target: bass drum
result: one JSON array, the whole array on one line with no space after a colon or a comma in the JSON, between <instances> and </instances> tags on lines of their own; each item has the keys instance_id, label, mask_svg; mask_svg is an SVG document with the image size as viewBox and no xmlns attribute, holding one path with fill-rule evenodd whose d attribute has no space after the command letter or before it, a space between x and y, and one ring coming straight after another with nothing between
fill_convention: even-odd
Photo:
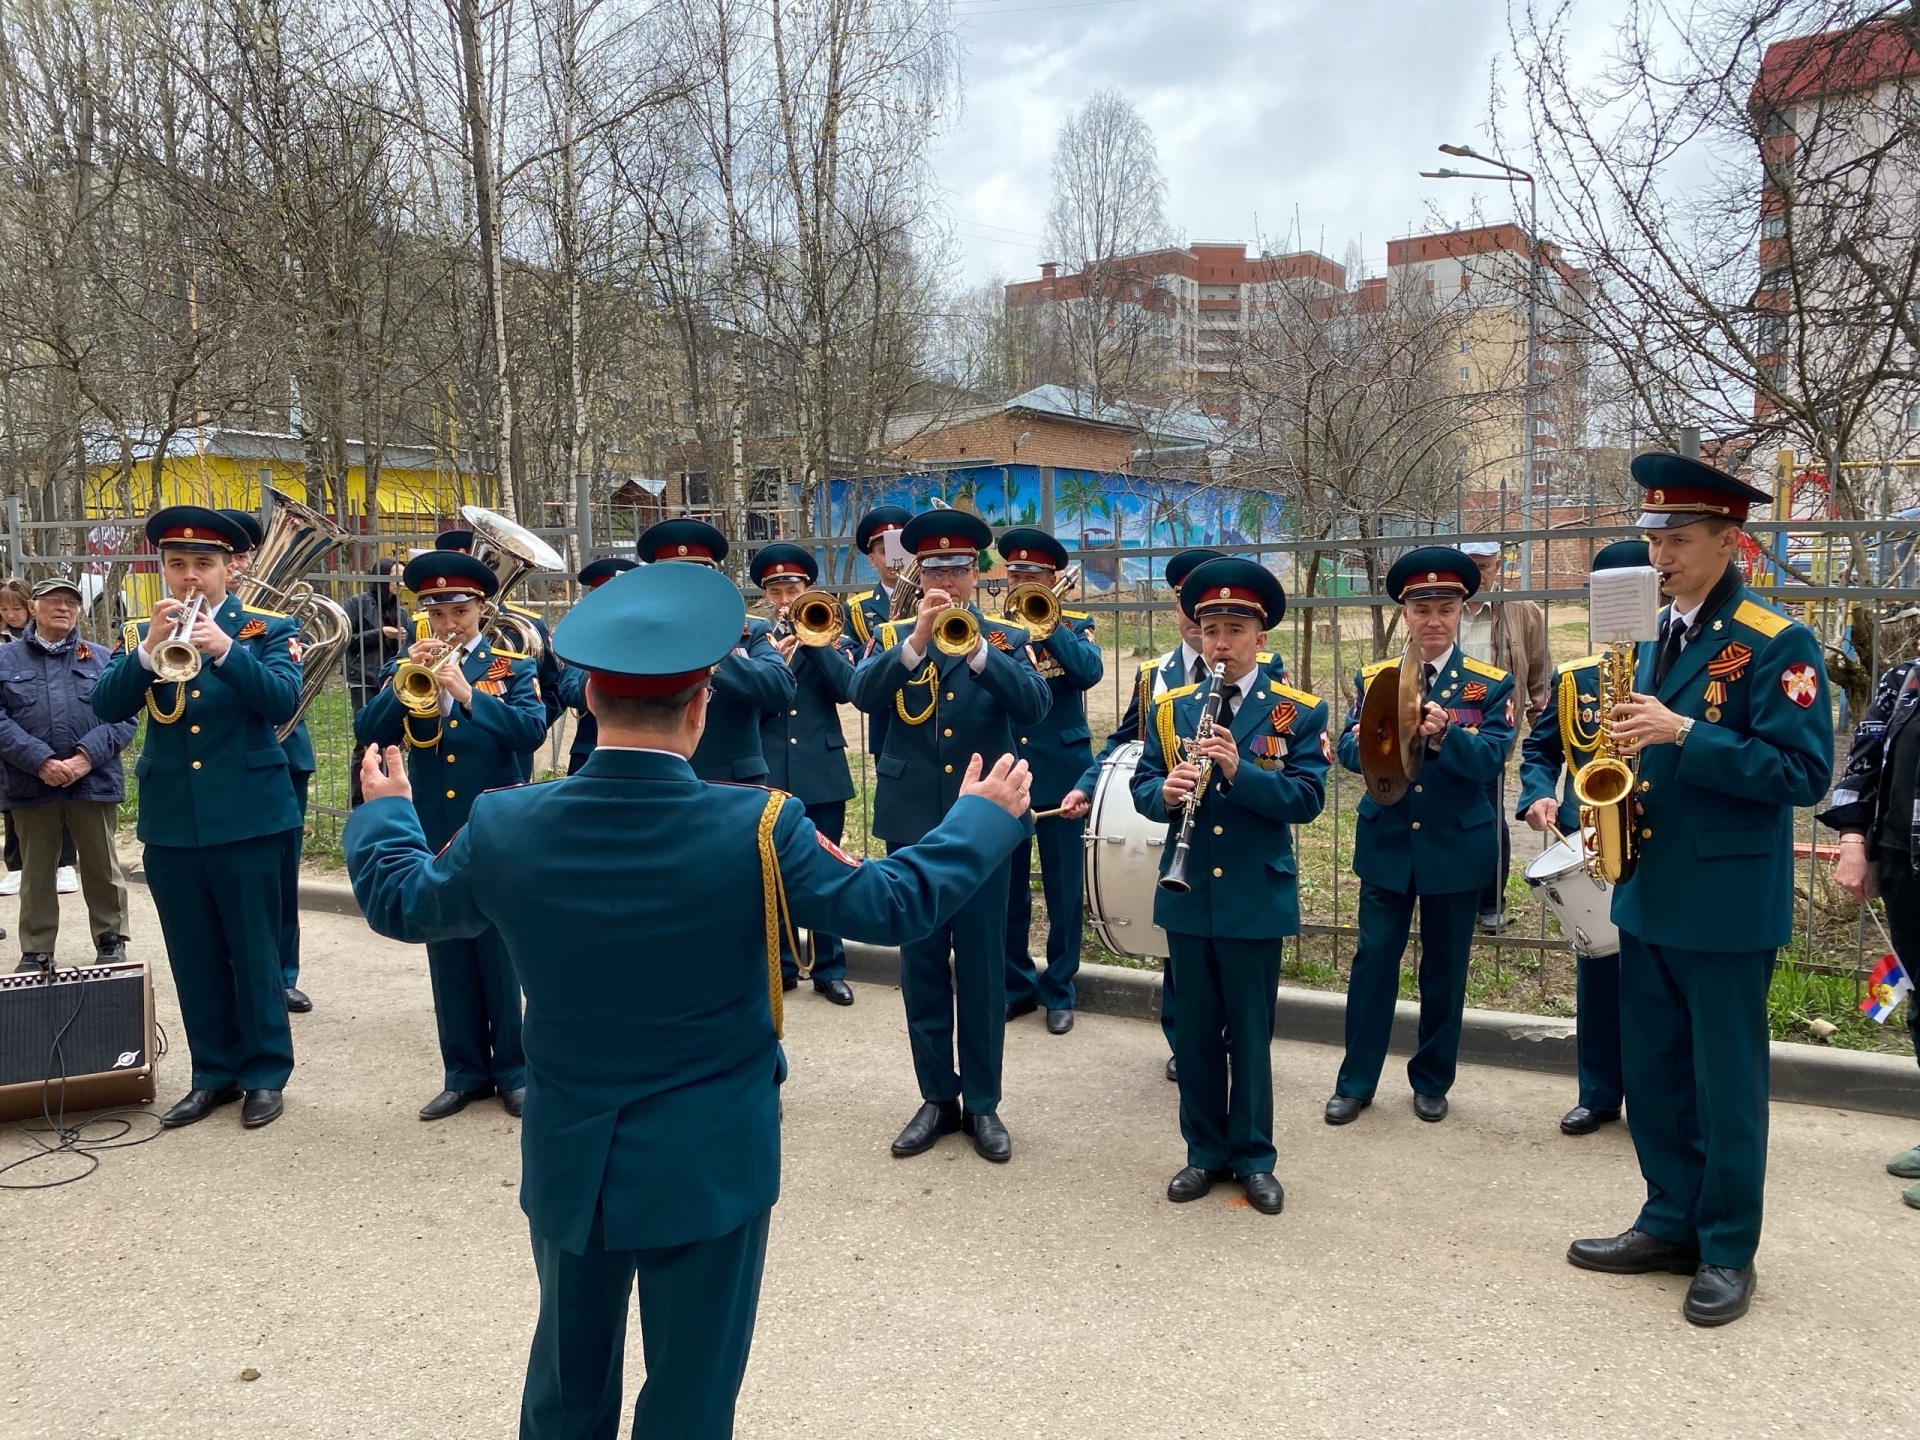
<instances>
[{"instance_id":1,"label":"bass drum","mask_svg":"<svg viewBox=\"0 0 1920 1440\"><path fill-rule=\"evenodd\" d=\"M1167 958L1169 951L1166 933L1153 923L1153 905L1168 827L1138 813L1129 788L1144 745L1135 741L1118 748L1103 764L1086 823L1084 885L1086 912L1101 943L1114 953L1135 958Z\"/></svg>"}]
</instances>

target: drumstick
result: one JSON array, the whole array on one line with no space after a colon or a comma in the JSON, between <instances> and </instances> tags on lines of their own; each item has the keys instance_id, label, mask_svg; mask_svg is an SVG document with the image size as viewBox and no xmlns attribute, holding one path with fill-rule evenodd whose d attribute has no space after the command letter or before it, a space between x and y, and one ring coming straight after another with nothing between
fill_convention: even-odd
<instances>
[{"instance_id":1,"label":"drumstick","mask_svg":"<svg viewBox=\"0 0 1920 1440\"><path fill-rule=\"evenodd\" d=\"M1064 806L1033 812L1032 818L1036 820L1059 817L1064 812Z\"/></svg>"}]
</instances>

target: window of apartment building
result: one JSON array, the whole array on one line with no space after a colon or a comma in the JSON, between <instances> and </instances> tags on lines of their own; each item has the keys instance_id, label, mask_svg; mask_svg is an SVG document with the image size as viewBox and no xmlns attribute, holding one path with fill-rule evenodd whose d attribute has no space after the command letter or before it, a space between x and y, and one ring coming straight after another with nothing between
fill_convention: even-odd
<instances>
[{"instance_id":1,"label":"window of apartment building","mask_svg":"<svg viewBox=\"0 0 1920 1440\"><path fill-rule=\"evenodd\" d=\"M1907 430L1912 433L1920 433L1920 402L1908 406L1905 417Z\"/></svg>"},{"instance_id":2,"label":"window of apartment building","mask_svg":"<svg viewBox=\"0 0 1920 1440\"><path fill-rule=\"evenodd\" d=\"M683 477L684 482L685 502L689 507L710 507L713 502L707 475L703 472L686 472Z\"/></svg>"},{"instance_id":3,"label":"window of apartment building","mask_svg":"<svg viewBox=\"0 0 1920 1440\"><path fill-rule=\"evenodd\" d=\"M1461 366L1459 370L1459 379L1462 383L1470 381L1470 367L1466 366Z\"/></svg>"},{"instance_id":4,"label":"window of apartment building","mask_svg":"<svg viewBox=\"0 0 1920 1440\"><path fill-rule=\"evenodd\" d=\"M1786 232L1786 223L1783 215L1775 214L1764 217L1763 222L1762 234L1765 239L1778 239L1783 238Z\"/></svg>"},{"instance_id":5,"label":"window of apartment building","mask_svg":"<svg viewBox=\"0 0 1920 1440\"><path fill-rule=\"evenodd\" d=\"M1794 134L1795 118L1795 111L1791 106L1772 111L1766 118L1765 135L1772 136Z\"/></svg>"},{"instance_id":6,"label":"window of apartment building","mask_svg":"<svg viewBox=\"0 0 1920 1440\"><path fill-rule=\"evenodd\" d=\"M1766 290L1786 289L1790 280L1790 269L1786 266L1775 266L1762 270L1759 289Z\"/></svg>"},{"instance_id":7,"label":"window of apartment building","mask_svg":"<svg viewBox=\"0 0 1920 1440\"><path fill-rule=\"evenodd\" d=\"M1459 343L1459 353L1463 355L1467 355L1471 353L1471 344L1470 340L1466 338L1462 338Z\"/></svg>"}]
</instances>

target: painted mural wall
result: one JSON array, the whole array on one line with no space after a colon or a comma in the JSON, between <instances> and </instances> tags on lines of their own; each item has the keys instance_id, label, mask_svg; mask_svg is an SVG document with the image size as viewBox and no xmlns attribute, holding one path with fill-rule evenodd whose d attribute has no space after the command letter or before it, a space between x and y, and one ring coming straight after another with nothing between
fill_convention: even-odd
<instances>
[{"instance_id":1,"label":"painted mural wall","mask_svg":"<svg viewBox=\"0 0 1920 1440\"><path fill-rule=\"evenodd\" d=\"M1150 548L1236 545L1280 538L1284 533L1282 501L1267 493L1159 477L1054 468L1053 532L1084 566L1086 592L1095 594L1161 577L1166 557L1137 553ZM980 516L996 529L1042 523L1043 509L1038 466L1014 464L981 466L880 479L834 481L830 489L830 513L816 517L817 534L851 534L862 511L880 504L897 504L917 513L937 499ZM1292 558L1275 554L1267 560L1285 579ZM856 569L862 582L873 578L864 563Z\"/></svg>"}]
</instances>

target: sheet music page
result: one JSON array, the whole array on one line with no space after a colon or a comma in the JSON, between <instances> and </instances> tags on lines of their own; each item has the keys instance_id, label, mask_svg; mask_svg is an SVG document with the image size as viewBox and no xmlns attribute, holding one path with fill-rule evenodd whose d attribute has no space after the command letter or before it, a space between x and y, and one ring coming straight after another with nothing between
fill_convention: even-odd
<instances>
[{"instance_id":1,"label":"sheet music page","mask_svg":"<svg viewBox=\"0 0 1920 1440\"><path fill-rule=\"evenodd\" d=\"M897 571L904 567L909 558L900 537L901 531L889 529L882 534L884 553L887 564Z\"/></svg>"},{"instance_id":2,"label":"sheet music page","mask_svg":"<svg viewBox=\"0 0 1920 1440\"><path fill-rule=\"evenodd\" d=\"M1590 621L1590 642L1596 649L1614 643L1657 640L1660 602L1658 573L1648 566L1596 571L1589 579Z\"/></svg>"}]
</instances>

